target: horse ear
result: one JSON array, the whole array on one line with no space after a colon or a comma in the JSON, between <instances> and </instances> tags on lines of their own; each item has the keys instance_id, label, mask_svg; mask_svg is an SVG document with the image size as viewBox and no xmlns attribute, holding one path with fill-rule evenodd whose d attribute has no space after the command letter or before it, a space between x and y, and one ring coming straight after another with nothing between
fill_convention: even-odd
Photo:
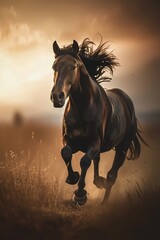
<instances>
[{"instance_id":1,"label":"horse ear","mask_svg":"<svg viewBox=\"0 0 160 240\"><path fill-rule=\"evenodd\" d=\"M73 40L73 44L72 47L75 53L78 53L79 51L79 46L77 42L78 41Z\"/></svg>"},{"instance_id":2,"label":"horse ear","mask_svg":"<svg viewBox=\"0 0 160 240\"><path fill-rule=\"evenodd\" d=\"M58 56L61 54L61 50L58 45L56 41L54 41L53 44L53 51L57 57Z\"/></svg>"}]
</instances>

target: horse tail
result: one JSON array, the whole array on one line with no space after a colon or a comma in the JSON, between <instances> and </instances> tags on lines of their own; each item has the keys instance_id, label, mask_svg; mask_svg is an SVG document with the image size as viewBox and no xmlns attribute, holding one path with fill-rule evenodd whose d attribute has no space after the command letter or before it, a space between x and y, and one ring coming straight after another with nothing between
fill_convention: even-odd
<instances>
[{"instance_id":1,"label":"horse tail","mask_svg":"<svg viewBox=\"0 0 160 240\"><path fill-rule=\"evenodd\" d=\"M141 130L137 128L137 130L132 140L131 144L129 148L129 153L127 157L128 160L134 160L138 158L139 158L141 151L141 145L142 143L147 146L149 147L148 143L145 141L141 135Z\"/></svg>"}]
</instances>

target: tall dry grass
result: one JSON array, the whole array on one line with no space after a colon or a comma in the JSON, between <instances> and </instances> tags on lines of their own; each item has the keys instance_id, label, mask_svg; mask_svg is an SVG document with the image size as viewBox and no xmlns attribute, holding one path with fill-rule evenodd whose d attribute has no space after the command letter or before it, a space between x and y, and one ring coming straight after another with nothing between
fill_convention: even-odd
<instances>
[{"instance_id":1,"label":"tall dry grass","mask_svg":"<svg viewBox=\"0 0 160 240\"><path fill-rule=\"evenodd\" d=\"M0 239L81 239L85 240L92 239L125 239L129 240L146 239L156 239L160 234L159 228L160 216L160 190L159 183L151 184L142 179L141 182L136 180L132 181L129 190L125 188L125 198L117 197L106 206L101 206L100 202L93 199L87 205L80 207L75 205L69 201L65 200L63 188L66 172L64 172L65 166L60 158L61 139L60 138L60 130L53 126L48 126L31 123L25 124L19 127L12 125L1 125L0 128Z\"/></svg>"},{"instance_id":2,"label":"tall dry grass","mask_svg":"<svg viewBox=\"0 0 160 240\"><path fill-rule=\"evenodd\" d=\"M73 221L76 225L76 219L82 218L82 209L68 202L63 200L63 196L62 181L63 169L58 163L59 159L58 160L61 145L60 143L60 131L55 127L30 123L18 127L14 125L1 125L0 128L0 224L0 238L12 239L12 234L14 240L19 234L19 229L22 235L28 229L30 239L37 237L38 240L44 231L44 239L49 239L54 236L54 239L58 239L62 234L65 225ZM50 229L48 238L47 237L48 226Z\"/></svg>"}]
</instances>

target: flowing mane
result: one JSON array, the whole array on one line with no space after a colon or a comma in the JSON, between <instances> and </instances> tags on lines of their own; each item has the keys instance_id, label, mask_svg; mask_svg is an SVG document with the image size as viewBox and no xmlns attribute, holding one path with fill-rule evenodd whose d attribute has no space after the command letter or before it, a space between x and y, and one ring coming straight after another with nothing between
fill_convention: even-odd
<instances>
[{"instance_id":1,"label":"flowing mane","mask_svg":"<svg viewBox=\"0 0 160 240\"><path fill-rule=\"evenodd\" d=\"M119 66L117 59L113 53L108 51L109 46L106 46L106 42L102 44L102 38L97 48L94 51L94 46L96 45L94 42L89 40L89 38L85 38L79 48L79 55L87 70L89 74L93 80L98 82L99 83L103 82L107 82L111 80L111 78L103 75L108 71L111 75L113 72L114 67ZM73 51L72 50L72 43L71 45L65 46L61 49L63 55L64 54L69 54L74 55Z\"/></svg>"}]
</instances>

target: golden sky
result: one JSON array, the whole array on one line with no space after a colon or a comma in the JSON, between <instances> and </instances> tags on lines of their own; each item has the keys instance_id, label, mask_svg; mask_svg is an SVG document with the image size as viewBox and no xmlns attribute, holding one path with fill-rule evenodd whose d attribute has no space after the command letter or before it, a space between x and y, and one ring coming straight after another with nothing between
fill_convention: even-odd
<instances>
[{"instance_id":1,"label":"golden sky","mask_svg":"<svg viewBox=\"0 0 160 240\"><path fill-rule=\"evenodd\" d=\"M98 0L100 1L88 0L84 1L76 0L41 1L35 0L22 1L18 0L1 0L0 5L0 109L1 119L5 119L10 117L14 110L20 110L26 116L32 117L48 115L54 113L54 117L63 110L54 110L49 99L52 83L53 73L51 68L54 58L52 50L52 41L57 40L60 46L66 44L70 44L74 39L81 43L84 38L88 37L92 40L98 43L99 39L98 32L102 35L104 41L109 41L111 45L110 48L118 58L121 66L116 69L111 83L106 84L108 88L117 87L121 88L127 92L134 101L137 112L159 112L160 67L160 30L159 26L160 20L160 5L159 1L132 0Z\"/></svg>"}]
</instances>

